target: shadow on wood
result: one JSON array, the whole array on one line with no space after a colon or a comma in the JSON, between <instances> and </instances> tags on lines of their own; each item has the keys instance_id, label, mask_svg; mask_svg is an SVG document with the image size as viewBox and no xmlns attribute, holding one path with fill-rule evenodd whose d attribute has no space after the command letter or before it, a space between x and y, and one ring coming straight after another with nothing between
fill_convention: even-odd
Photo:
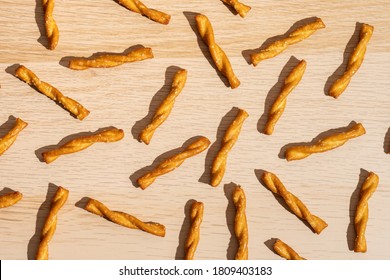
<instances>
[{"instance_id":1,"label":"shadow on wood","mask_svg":"<svg viewBox=\"0 0 390 280\"><path fill-rule=\"evenodd\" d=\"M384 142L383 149L386 154L389 154L390 152L390 126L389 129L388 129L386 134L384 138Z\"/></svg>"},{"instance_id":2,"label":"shadow on wood","mask_svg":"<svg viewBox=\"0 0 390 280\"><path fill-rule=\"evenodd\" d=\"M224 184L224 194L228 201L228 204L226 210L226 223L231 236L230 239L227 250L226 254L227 260L234 260L239 245L235 233L234 229L235 219L236 210L233 201L232 196L233 192L237 185L234 183Z\"/></svg>"},{"instance_id":3,"label":"shadow on wood","mask_svg":"<svg viewBox=\"0 0 390 280\"><path fill-rule=\"evenodd\" d=\"M44 46L45 48L49 49L49 45L46 34L45 22L44 15L44 11L43 7L42 0L36 0L35 11L35 19L40 35L36 42L38 42Z\"/></svg>"},{"instance_id":4,"label":"shadow on wood","mask_svg":"<svg viewBox=\"0 0 390 280\"><path fill-rule=\"evenodd\" d=\"M179 233L178 240L178 245L176 249L175 260L183 260L185 256L185 245L190 228L191 224L191 212L192 204L197 201L193 199L189 200L188 200L184 207L184 214L185 216Z\"/></svg>"},{"instance_id":5,"label":"shadow on wood","mask_svg":"<svg viewBox=\"0 0 390 280\"><path fill-rule=\"evenodd\" d=\"M265 246L275 254L277 255L279 254L276 254L273 248L274 244L278 239L279 238L271 238L269 239L264 242Z\"/></svg>"}]
</instances>

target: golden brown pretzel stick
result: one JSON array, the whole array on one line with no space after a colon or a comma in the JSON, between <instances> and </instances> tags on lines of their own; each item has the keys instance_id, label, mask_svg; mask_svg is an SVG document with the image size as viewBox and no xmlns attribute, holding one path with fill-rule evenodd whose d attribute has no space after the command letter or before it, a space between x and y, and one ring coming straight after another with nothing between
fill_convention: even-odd
<instances>
[{"instance_id":1,"label":"golden brown pretzel stick","mask_svg":"<svg viewBox=\"0 0 390 280\"><path fill-rule=\"evenodd\" d=\"M175 100L182 90L186 82L187 76L187 71L183 69L178 71L177 71L173 79L170 92L169 93L159 106L152 119L151 123L146 126L141 132L138 139L146 144L149 144L152 137L155 131L168 117L174 105Z\"/></svg>"},{"instance_id":2,"label":"golden brown pretzel stick","mask_svg":"<svg viewBox=\"0 0 390 280\"><path fill-rule=\"evenodd\" d=\"M291 92L298 84L301 80L306 68L306 64L305 60L301 60L292 70L285 80L283 87L279 95L273 104L269 113L268 120L264 128L263 133L269 135L273 133L275 125L283 113L285 109L287 97Z\"/></svg>"},{"instance_id":3,"label":"golden brown pretzel stick","mask_svg":"<svg viewBox=\"0 0 390 280\"><path fill-rule=\"evenodd\" d=\"M277 239L273 246L275 252L280 256L288 260L305 260L305 258L303 258L297 253L288 245L279 239Z\"/></svg>"},{"instance_id":4,"label":"golden brown pretzel stick","mask_svg":"<svg viewBox=\"0 0 390 280\"><path fill-rule=\"evenodd\" d=\"M327 223L320 218L316 216L311 214L307 207L294 195L288 191L278 177L274 174L270 172L264 172L262 175L262 179L264 183L270 191L271 190L274 194L280 195L284 200L288 206L295 215L303 220L306 220L313 229L318 235L322 230L327 227Z\"/></svg>"},{"instance_id":5,"label":"golden brown pretzel stick","mask_svg":"<svg viewBox=\"0 0 390 280\"><path fill-rule=\"evenodd\" d=\"M286 49L290 45L297 43L307 38L311 35L317 30L325 27L325 25L321 19L317 18L314 22L309 23L299 27L292 32L285 38L276 41L272 43L264 49L257 53L251 55L251 60L253 65L255 66L263 60L275 57Z\"/></svg>"},{"instance_id":6,"label":"golden brown pretzel stick","mask_svg":"<svg viewBox=\"0 0 390 280\"><path fill-rule=\"evenodd\" d=\"M6 151L10 148L15 141L18 135L28 124L21 119L19 118L18 117L15 121L14 127L2 138L0 140L0 156Z\"/></svg>"},{"instance_id":7,"label":"golden brown pretzel stick","mask_svg":"<svg viewBox=\"0 0 390 280\"><path fill-rule=\"evenodd\" d=\"M1 195L0 196L0 208L5 208L11 206L15 204L20 200L21 200L23 196L20 192L16 191L14 192Z\"/></svg>"},{"instance_id":8,"label":"golden brown pretzel stick","mask_svg":"<svg viewBox=\"0 0 390 280\"><path fill-rule=\"evenodd\" d=\"M123 212L117 211L113 211L108 208L102 203L96 200L90 198L88 202L85 207L85 210L102 217L112 222L125 227L133 229L138 229L149 233L155 235L163 237L165 236L165 226L161 224L153 222L144 222L129 214Z\"/></svg>"},{"instance_id":9,"label":"golden brown pretzel stick","mask_svg":"<svg viewBox=\"0 0 390 280\"><path fill-rule=\"evenodd\" d=\"M70 98L63 95L58 89L47 83L42 81L29 69L22 65L17 68L15 73L16 77L17 77L31 86L35 87L37 90L49 98L58 103L65 109L75 116L80 120L83 120L89 113L89 111L76 101Z\"/></svg>"},{"instance_id":10,"label":"golden brown pretzel stick","mask_svg":"<svg viewBox=\"0 0 390 280\"><path fill-rule=\"evenodd\" d=\"M368 176L362 186L360 192L360 198L358 203L356 209L354 220L356 235L354 250L356 252L367 252L367 247L365 235L365 232L367 224L369 211L368 208L368 200L376 190L379 182L379 178L374 172L370 172Z\"/></svg>"},{"instance_id":11,"label":"golden brown pretzel stick","mask_svg":"<svg viewBox=\"0 0 390 280\"><path fill-rule=\"evenodd\" d=\"M206 149L207 149L211 142L205 137L201 136L188 145L183 151L177 154L170 157L162 162L152 170L144 175L137 179L137 182L141 189L145 189L149 186L155 181L157 177L172 171L178 167L188 158L200 153Z\"/></svg>"},{"instance_id":12,"label":"golden brown pretzel stick","mask_svg":"<svg viewBox=\"0 0 390 280\"><path fill-rule=\"evenodd\" d=\"M191 260L194 258L194 254L196 249L199 242L200 232L200 226L202 222L204 210L204 205L202 202L194 201L191 207L191 227L188 234L184 247L185 247L185 255L184 259L187 260Z\"/></svg>"},{"instance_id":13,"label":"golden brown pretzel stick","mask_svg":"<svg viewBox=\"0 0 390 280\"><path fill-rule=\"evenodd\" d=\"M51 204L50 211L47 217L41 233L41 238L36 257L37 260L48 260L48 243L52 238L56 229L57 221L57 215L60 210L67 200L69 191L62 187L58 187L58 188L52 200Z\"/></svg>"},{"instance_id":14,"label":"golden brown pretzel stick","mask_svg":"<svg viewBox=\"0 0 390 280\"><path fill-rule=\"evenodd\" d=\"M251 7L246 5L242 3L237 0L221 0L225 3L233 8L241 17L245 17L248 12L250 11Z\"/></svg>"},{"instance_id":15,"label":"golden brown pretzel stick","mask_svg":"<svg viewBox=\"0 0 390 280\"><path fill-rule=\"evenodd\" d=\"M330 150L334 149L341 146L346 143L350 139L355 138L365 134L366 132L362 124L361 123L357 123L344 132L335 133L320 140L313 144L296 146L290 147L286 149L285 158L286 156L287 161L295 160L299 160L307 157L314 153L321 153Z\"/></svg>"},{"instance_id":16,"label":"golden brown pretzel stick","mask_svg":"<svg viewBox=\"0 0 390 280\"><path fill-rule=\"evenodd\" d=\"M250 115L244 110L240 109L237 114L235 118L226 131L224 136L222 140L221 147L214 160L212 164L211 173L211 184L214 188L219 185L224 175L226 169L227 157L229 152L232 148L236 142L240 133L244 120Z\"/></svg>"},{"instance_id":17,"label":"golden brown pretzel stick","mask_svg":"<svg viewBox=\"0 0 390 280\"><path fill-rule=\"evenodd\" d=\"M111 129L106 129L98 133L86 136L82 136L74 139L64 144L59 148L48 151L42 153L43 159L47 164L52 162L62 155L69 154L84 150L95 143L100 142L115 142L120 140L124 137L124 133L122 129L110 128Z\"/></svg>"},{"instance_id":18,"label":"golden brown pretzel stick","mask_svg":"<svg viewBox=\"0 0 390 280\"><path fill-rule=\"evenodd\" d=\"M361 65L363 61L365 54L367 45L373 33L374 27L367 24L363 24L360 33L360 38L358 43L353 51L350 56L347 66L347 68L342 77L335 81L331 87L329 91L329 95L337 99L344 91L350 82L353 75L357 72Z\"/></svg>"},{"instance_id":19,"label":"golden brown pretzel stick","mask_svg":"<svg viewBox=\"0 0 390 280\"><path fill-rule=\"evenodd\" d=\"M154 57L151 48L140 47L140 48L135 49L126 54L102 54L94 58L74 58L69 61L69 68L75 70L84 70L90 68L108 68L118 66L127 63L149 59Z\"/></svg>"},{"instance_id":20,"label":"golden brown pretzel stick","mask_svg":"<svg viewBox=\"0 0 390 280\"><path fill-rule=\"evenodd\" d=\"M246 201L245 194L241 186L236 186L233 192L232 197L236 210L235 220L234 225L234 229L236 237L238 241L239 245L235 258L237 260L248 260L248 229L246 215L245 211L246 207Z\"/></svg>"},{"instance_id":21,"label":"golden brown pretzel stick","mask_svg":"<svg viewBox=\"0 0 390 280\"><path fill-rule=\"evenodd\" d=\"M58 43L59 37L59 30L55 20L54 20L53 16L54 4L55 0L42 0L42 3L44 11L44 15L46 34L48 39L49 47L51 50L55 49Z\"/></svg>"},{"instance_id":22,"label":"golden brown pretzel stick","mask_svg":"<svg viewBox=\"0 0 390 280\"><path fill-rule=\"evenodd\" d=\"M167 14L157 10L146 7L141 1L137 0L117 0L119 3L128 9L132 11L140 14L145 16L150 19L156 22L167 25L169 23L171 16Z\"/></svg>"},{"instance_id":23,"label":"golden brown pretzel stick","mask_svg":"<svg viewBox=\"0 0 390 280\"><path fill-rule=\"evenodd\" d=\"M240 84L240 82L234 73L230 62L224 51L217 45L215 41L213 29L211 24L208 18L205 15L199 14L195 17L198 31L202 39L208 47L212 58L218 70L227 78L232 89L237 88Z\"/></svg>"}]
</instances>

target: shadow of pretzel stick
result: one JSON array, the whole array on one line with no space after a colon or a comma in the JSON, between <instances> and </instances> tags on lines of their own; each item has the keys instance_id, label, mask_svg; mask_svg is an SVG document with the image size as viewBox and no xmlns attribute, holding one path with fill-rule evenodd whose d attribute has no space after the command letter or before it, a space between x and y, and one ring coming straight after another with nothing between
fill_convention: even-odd
<instances>
[{"instance_id":1,"label":"shadow of pretzel stick","mask_svg":"<svg viewBox=\"0 0 390 280\"><path fill-rule=\"evenodd\" d=\"M275 251L273 247L274 247L274 243L279 239L277 238L271 238L267 240L264 243L265 246L275 254L279 256Z\"/></svg>"},{"instance_id":2,"label":"shadow of pretzel stick","mask_svg":"<svg viewBox=\"0 0 390 280\"><path fill-rule=\"evenodd\" d=\"M10 115L7 121L0 125L0 139L1 139L14 127L16 119L13 115Z\"/></svg>"},{"instance_id":3,"label":"shadow of pretzel stick","mask_svg":"<svg viewBox=\"0 0 390 280\"><path fill-rule=\"evenodd\" d=\"M17 78L15 74L16 70L20 65L21 67L21 65L17 63L18 64L14 64L10 66L8 66L5 70L5 72Z\"/></svg>"},{"instance_id":4,"label":"shadow of pretzel stick","mask_svg":"<svg viewBox=\"0 0 390 280\"><path fill-rule=\"evenodd\" d=\"M239 246L239 244L235 234L234 225L235 227L235 221L236 209L233 202L232 196L233 192L237 185L237 184L230 182L232 183L226 184L224 186L224 192L226 199L227 197L228 204L225 212L226 216L226 223L230 234L230 238L226 253L226 256L227 260L234 260Z\"/></svg>"},{"instance_id":5,"label":"shadow of pretzel stick","mask_svg":"<svg viewBox=\"0 0 390 280\"><path fill-rule=\"evenodd\" d=\"M16 191L10 188L6 187L4 187L0 192L0 197L1 195L5 195L7 194L16 192Z\"/></svg>"},{"instance_id":6,"label":"shadow of pretzel stick","mask_svg":"<svg viewBox=\"0 0 390 280\"><path fill-rule=\"evenodd\" d=\"M193 199L189 199L191 200L188 200L184 207L184 213L185 217L183 221L182 226L179 233L178 240L178 245L176 249L175 260L183 260L185 256L185 244L190 230L191 224L191 212L192 204L196 201Z\"/></svg>"},{"instance_id":7,"label":"shadow of pretzel stick","mask_svg":"<svg viewBox=\"0 0 390 280\"><path fill-rule=\"evenodd\" d=\"M42 0L36 0L35 11L35 19L40 35L36 42L38 42L44 46L45 48L49 49L49 44L47 39L46 32L44 16L44 11L43 7Z\"/></svg>"},{"instance_id":8,"label":"shadow of pretzel stick","mask_svg":"<svg viewBox=\"0 0 390 280\"><path fill-rule=\"evenodd\" d=\"M388 128L386 135L385 133L384 142L383 149L386 154L389 154L390 152L390 126L389 129Z\"/></svg>"},{"instance_id":9,"label":"shadow of pretzel stick","mask_svg":"<svg viewBox=\"0 0 390 280\"><path fill-rule=\"evenodd\" d=\"M83 198L79 200L79 201L75 203L75 206L84 210L85 210L85 208L87 204L90 199L89 197L83 197Z\"/></svg>"}]
</instances>

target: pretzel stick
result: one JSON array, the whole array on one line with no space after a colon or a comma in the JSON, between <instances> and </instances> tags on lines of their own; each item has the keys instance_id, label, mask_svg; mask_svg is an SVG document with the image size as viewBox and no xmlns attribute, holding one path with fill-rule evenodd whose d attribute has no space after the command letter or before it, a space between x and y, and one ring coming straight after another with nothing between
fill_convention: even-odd
<instances>
[{"instance_id":1,"label":"pretzel stick","mask_svg":"<svg viewBox=\"0 0 390 280\"><path fill-rule=\"evenodd\" d=\"M280 256L288 260L305 260L305 258L303 258L297 253L288 245L279 239L277 239L273 246L275 252Z\"/></svg>"},{"instance_id":2,"label":"pretzel stick","mask_svg":"<svg viewBox=\"0 0 390 280\"><path fill-rule=\"evenodd\" d=\"M152 137L155 131L168 117L173 108L175 100L182 90L186 82L187 76L187 70L178 70L175 75L171 86L171 90L167 96L162 102L159 106L152 119L151 123L146 126L141 132L138 139L146 144L149 144Z\"/></svg>"},{"instance_id":3,"label":"pretzel stick","mask_svg":"<svg viewBox=\"0 0 390 280\"><path fill-rule=\"evenodd\" d=\"M120 129L112 128L110 129L106 129L101 132L86 136L82 136L72 140L64 144L59 148L48 151L42 153L43 159L47 164L52 162L62 155L69 154L84 150L95 143L100 142L115 142L121 140L124 136L124 132Z\"/></svg>"},{"instance_id":4,"label":"pretzel stick","mask_svg":"<svg viewBox=\"0 0 390 280\"><path fill-rule=\"evenodd\" d=\"M15 73L16 77L17 77L31 86L35 88L40 92L49 98L58 103L65 109L75 116L80 120L83 120L89 113L89 111L76 101L70 98L63 95L58 89L47 83L42 81L29 69L22 65L17 68Z\"/></svg>"},{"instance_id":5,"label":"pretzel stick","mask_svg":"<svg viewBox=\"0 0 390 280\"><path fill-rule=\"evenodd\" d=\"M331 135L319 140L313 144L296 146L290 147L286 149L285 158L286 156L287 161L295 160L299 160L307 157L314 153L321 153L330 150L334 149L343 145L350 139L358 137L365 134L366 132L362 124L359 123L354 125L350 128L345 131L346 132L335 133Z\"/></svg>"},{"instance_id":6,"label":"pretzel stick","mask_svg":"<svg viewBox=\"0 0 390 280\"><path fill-rule=\"evenodd\" d=\"M278 177L274 174L270 172L264 172L262 176L262 180L269 190L270 190L275 194L279 195L283 198L287 205L296 216L303 220L306 220L313 229L318 235L322 230L327 227L327 223L320 218L316 216L311 214L307 207L294 195L288 191Z\"/></svg>"},{"instance_id":7,"label":"pretzel stick","mask_svg":"<svg viewBox=\"0 0 390 280\"><path fill-rule=\"evenodd\" d=\"M165 236L165 226L161 224L153 222L144 222L129 214L122 212L117 211L113 211L108 208L102 203L96 200L90 198L84 209L90 212L106 219L112 222L125 227L133 229L138 229L146 232L151 234L163 237Z\"/></svg>"},{"instance_id":8,"label":"pretzel stick","mask_svg":"<svg viewBox=\"0 0 390 280\"><path fill-rule=\"evenodd\" d=\"M15 204L20 200L21 200L23 196L20 192L16 191L11 193L0 195L0 208L5 208L11 206Z\"/></svg>"},{"instance_id":9,"label":"pretzel stick","mask_svg":"<svg viewBox=\"0 0 390 280\"><path fill-rule=\"evenodd\" d=\"M191 210L191 227L188 234L184 247L185 247L185 260L193 260L195 251L199 242L200 232L200 226L202 222L204 209L204 203L195 201L192 205Z\"/></svg>"},{"instance_id":10,"label":"pretzel stick","mask_svg":"<svg viewBox=\"0 0 390 280\"><path fill-rule=\"evenodd\" d=\"M60 210L67 200L69 191L62 187L58 187L58 188L52 200L51 204L50 211L47 217L41 233L41 238L36 256L36 260L48 260L48 243L52 238L56 229L57 221L57 215Z\"/></svg>"},{"instance_id":11,"label":"pretzel stick","mask_svg":"<svg viewBox=\"0 0 390 280\"><path fill-rule=\"evenodd\" d=\"M177 154L170 157L162 162L156 167L151 171L147 173L136 180L138 184L143 190L149 186L155 181L157 177L172 171L178 167L188 158L200 153L206 149L207 149L211 142L205 137L202 136L197 139L191 143L181 152Z\"/></svg>"},{"instance_id":12,"label":"pretzel stick","mask_svg":"<svg viewBox=\"0 0 390 280\"><path fill-rule=\"evenodd\" d=\"M246 200L244 192L241 186L236 186L233 192L232 197L236 210L234 229L236 237L238 240L239 246L235 258L237 260L248 260L248 229L246 215L245 211L246 207Z\"/></svg>"},{"instance_id":13,"label":"pretzel stick","mask_svg":"<svg viewBox=\"0 0 390 280\"><path fill-rule=\"evenodd\" d=\"M119 3L128 9L132 11L140 14L156 22L166 25L169 23L171 16L167 14L157 10L146 7L141 1L137 0L117 0Z\"/></svg>"},{"instance_id":14,"label":"pretzel stick","mask_svg":"<svg viewBox=\"0 0 390 280\"><path fill-rule=\"evenodd\" d=\"M59 37L59 30L55 20L54 20L53 16L54 4L55 0L42 0L42 3L44 11L44 16L46 33L48 40L49 45L49 49L54 50L56 47L58 43Z\"/></svg>"},{"instance_id":15,"label":"pretzel stick","mask_svg":"<svg viewBox=\"0 0 390 280\"><path fill-rule=\"evenodd\" d=\"M279 95L273 104L269 113L268 120L264 128L263 133L269 135L273 134L274 127L281 116L285 110L287 97L291 92L298 84L301 80L306 68L306 60L301 60L292 70L285 80L284 85Z\"/></svg>"},{"instance_id":16,"label":"pretzel stick","mask_svg":"<svg viewBox=\"0 0 390 280\"><path fill-rule=\"evenodd\" d=\"M255 66L263 60L267 59L272 58L283 52L288 46L299 42L307 38L311 35L317 30L325 27L325 25L321 19L317 18L314 22L309 23L299 27L292 32L286 37L282 39L276 41L272 43L264 49L257 53L251 55L251 60L253 65Z\"/></svg>"},{"instance_id":17,"label":"pretzel stick","mask_svg":"<svg viewBox=\"0 0 390 280\"><path fill-rule=\"evenodd\" d=\"M0 139L0 156L6 151L10 148L15 141L18 135L28 124L21 119L19 118L17 118L13 127L4 137Z\"/></svg>"},{"instance_id":18,"label":"pretzel stick","mask_svg":"<svg viewBox=\"0 0 390 280\"><path fill-rule=\"evenodd\" d=\"M84 70L90 68L108 68L118 66L127 63L149 59L154 57L151 48L141 47L133 50L126 54L103 54L99 55L94 58L74 58L69 61L69 68L75 70Z\"/></svg>"},{"instance_id":19,"label":"pretzel stick","mask_svg":"<svg viewBox=\"0 0 390 280\"><path fill-rule=\"evenodd\" d=\"M371 37L373 33L374 27L367 24L363 24L360 33L360 38L358 43L355 48L351 54L347 64L347 68L342 77L335 81L331 87L329 91L329 95L337 99L344 91L347 87L351 80L353 76L358 70L363 62L366 51L367 44Z\"/></svg>"},{"instance_id":20,"label":"pretzel stick","mask_svg":"<svg viewBox=\"0 0 390 280\"><path fill-rule=\"evenodd\" d=\"M223 0L221 1L228 5L232 7L242 18L246 16L246 15L251 9L251 7L239 2L238 0Z\"/></svg>"},{"instance_id":21,"label":"pretzel stick","mask_svg":"<svg viewBox=\"0 0 390 280\"><path fill-rule=\"evenodd\" d=\"M244 120L249 116L247 112L241 109L240 109L235 118L226 131L224 136L222 140L221 147L214 160L212 164L211 175L211 185L214 187L218 186L222 180L226 169L227 157L229 152L232 148L236 142L240 133Z\"/></svg>"},{"instance_id":22,"label":"pretzel stick","mask_svg":"<svg viewBox=\"0 0 390 280\"><path fill-rule=\"evenodd\" d=\"M240 84L240 82L234 73L232 67L228 58L223 50L217 45L215 41L213 29L211 24L208 18L205 15L199 14L195 18L196 20L197 28L200 36L205 43L208 47L212 58L218 70L227 78L232 89L237 88Z\"/></svg>"},{"instance_id":23,"label":"pretzel stick","mask_svg":"<svg viewBox=\"0 0 390 280\"><path fill-rule=\"evenodd\" d=\"M356 252L367 252L367 246L366 241L365 234L368 218L369 211L368 208L368 200L376 190L379 182L379 178L374 172L370 172L368 176L362 186L360 192L360 198L356 210L354 220L356 235L354 250Z\"/></svg>"}]
</instances>

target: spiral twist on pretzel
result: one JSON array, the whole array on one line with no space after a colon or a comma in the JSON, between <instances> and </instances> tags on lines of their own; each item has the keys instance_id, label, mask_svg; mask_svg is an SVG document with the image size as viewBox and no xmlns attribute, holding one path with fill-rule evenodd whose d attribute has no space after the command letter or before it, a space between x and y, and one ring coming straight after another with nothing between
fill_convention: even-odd
<instances>
[{"instance_id":1,"label":"spiral twist on pretzel","mask_svg":"<svg viewBox=\"0 0 390 280\"><path fill-rule=\"evenodd\" d=\"M234 73L230 62L224 51L217 45L215 41L213 29L211 24L208 18L205 15L199 14L195 17L198 31L202 39L208 47L212 58L218 70L227 78L232 89L237 88L240 84L240 82Z\"/></svg>"},{"instance_id":2,"label":"spiral twist on pretzel","mask_svg":"<svg viewBox=\"0 0 390 280\"><path fill-rule=\"evenodd\" d=\"M106 219L112 222L125 227L133 229L138 229L149 233L155 235L163 237L165 236L165 226L161 224L153 222L144 222L129 214L122 212L117 211L113 211L108 208L102 203L96 200L90 198L84 209L90 212Z\"/></svg>"},{"instance_id":3,"label":"spiral twist on pretzel","mask_svg":"<svg viewBox=\"0 0 390 280\"><path fill-rule=\"evenodd\" d=\"M171 16L167 14L157 10L146 7L141 1L137 0L118 0L119 3L128 9L132 11L140 14L156 22L166 25L169 23Z\"/></svg>"},{"instance_id":4,"label":"spiral twist on pretzel","mask_svg":"<svg viewBox=\"0 0 390 280\"><path fill-rule=\"evenodd\" d=\"M237 260L248 260L248 229L246 215L245 211L246 207L246 200L244 192L241 186L236 186L233 192L232 197L234 205L236 209L236 213L235 217L234 228L235 234L238 241L239 245L235 258Z\"/></svg>"},{"instance_id":5,"label":"spiral twist on pretzel","mask_svg":"<svg viewBox=\"0 0 390 280\"><path fill-rule=\"evenodd\" d=\"M199 242L200 232L200 226L202 222L204 210L204 204L201 202L194 201L191 207L191 227L188 234L184 247L185 247L185 255L184 259L187 260L191 260L194 258L194 254L196 249Z\"/></svg>"},{"instance_id":6,"label":"spiral twist on pretzel","mask_svg":"<svg viewBox=\"0 0 390 280\"><path fill-rule=\"evenodd\" d=\"M278 177L274 174L270 172L264 172L262 176L262 180L269 190L270 190L275 194L280 195L284 200L288 206L295 215L303 220L306 220L313 229L318 235L322 230L327 227L327 223L320 218L316 216L311 214L307 207L294 195L288 191Z\"/></svg>"},{"instance_id":7,"label":"spiral twist on pretzel","mask_svg":"<svg viewBox=\"0 0 390 280\"><path fill-rule=\"evenodd\" d=\"M356 210L354 220L356 235L354 250L356 252L367 252L367 246L366 241L365 234L368 218L369 211L368 208L368 200L376 190L377 186L379 182L379 177L371 171L362 186L360 192L360 198Z\"/></svg>"},{"instance_id":8,"label":"spiral twist on pretzel","mask_svg":"<svg viewBox=\"0 0 390 280\"><path fill-rule=\"evenodd\" d=\"M317 18L315 21L299 27L292 32L285 38L276 41L272 43L266 48L257 53L251 55L251 60L253 65L255 66L263 60L275 57L286 49L290 45L297 43L307 38L311 35L317 30L325 27L325 25L321 19Z\"/></svg>"},{"instance_id":9,"label":"spiral twist on pretzel","mask_svg":"<svg viewBox=\"0 0 390 280\"><path fill-rule=\"evenodd\" d=\"M141 132L138 139L146 144L149 144L152 137L155 131L168 117L174 105L175 100L182 90L186 82L187 76L187 70L179 70L175 75L171 87L171 91L167 96L162 102L155 113L152 120L150 124L145 127Z\"/></svg>"},{"instance_id":10,"label":"spiral twist on pretzel","mask_svg":"<svg viewBox=\"0 0 390 280\"><path fill-rule=\"evenodd\" d=\"M13 127L4 137L0 139L0 156L6 151L10 148L15 141L18 135L28 124L21 119L19 118L17 118Z\"/></svg>"},{"instance_id":11,"label":"spiral twist on pretzel","mask_svg":"<svg viewBox=\"0 0 390 280\"><path fill-rule=\"evenodd\" d=\"M5 208L11 206L15 204L22 199L23 195L20 192L16 191L11 193L0 195L0 208Z\"/></svg>"},{"instance_id":12,"label":"spiral twist on pretzel","mask_svg":"<svg viewBox=\"0 0 390 280\"><path fill-rule=\"evenodd\" d=\"M242 18L246 16L246 15L251 9L251 7L246 5L242 3L237 0L221 0L225 3L233 8Z\"/></svg>"},{"instance_id":13,"label":"spiral twist on pretzel","mask_svg":"<svg viewBox=\"0 0 390 280\"><path fill-rule=\"evenodd\" d=\"M51 204L50 211L47 217L41 234L41 238L36 257L37 260L48 260L48 243L52 238L56 229L57 219L57 215L60 210L67 200L69 191L62 187L58 187L58 188L52 200Z\"/></svg>"},{"instance_id":14,"label":"spiral twist on pretzel","mask_svg":"<svg viewBox=\"0 0 390 280\"><path fill-rule=\"evenodd\" d=\"M329 91L329 95L337 99L344 91L350 82L353 76L358 70L363 62L366 51L367 45L373 33L374 27L367 24L363 24L360 33L360 37L359 41L357 45L351 54L347 66L347 68L342 77L337 80L331 87Z\"/></svg>"},{"instance_id":15,"label":"spiral twist on pretzel","mask_svg":"<svg viewBox=\"0 0 390 280\"><path fill-rule=\"evenodd\" d=\"M274 244L273 247L275 252L280 256L288 260L305 260L305 258L303 258L297 253L288 245L279 239L277 239Z\"/></svg>"},{"instance_id":16,"label":"spiral twist on pretzel","mask_svg":"<svg viewBox=\"0 0 390 280\"><path fill-rule=\"evenodd\" d=\"M49 49L54 50L56 47L58 43L59 37L59 30L55 20L54 20L53 16L54 4L55 0L42 0L42 3L44 11L44 16L46 33L48 40L49 45Z\"/></svg>"}]
</instances>

